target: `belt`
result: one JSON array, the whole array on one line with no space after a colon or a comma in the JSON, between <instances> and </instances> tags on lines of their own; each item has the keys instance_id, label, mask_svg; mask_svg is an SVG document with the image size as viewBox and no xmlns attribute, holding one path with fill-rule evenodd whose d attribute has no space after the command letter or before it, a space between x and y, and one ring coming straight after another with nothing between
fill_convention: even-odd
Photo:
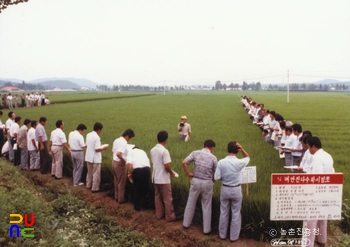
<instances>
[{"instance_id":1,"label":"belt","mask_svg":"<svg viewBox=\"0 0 350 247\"><path fill-rule=\"evenodd\" d=\"M133 169L135 170L139 169L150 168L149 166L143 166L145 167L140 167Z\"/></svg>"},{"instance_id":2,"label":"belt","mask_svg":"<svg viewBox=\"0 0 350 247\"><path fill-rule=\"evenodd\" d=\"M51 145L53 146L57 146L62 147L62 145Z\"/></svg>"},{"instance_id":3,"label":"belt","mask_svg":"<svg viewBox=\"0 0 350 247\"><path fill-rule=\"evenodd\" d=\"M71 150L69 151L76 152L81 152L85 150Z\"/></svg>"},{"instance_id":4,"label":"belt","mask_svg":"<svg viewBox=\"0 0 350 247\"><path fill-rule=\"evenodd\" d=\"M293 158L301 158L301 156L294 156L293 154Z\"/></svg>"},{"instance_id":5,"label":"belt","mask_svg":"<svg viewBox=\"0 0 350 247\"><path fill-rule=\"evenodd\" d=\"M232 186L228 185L222 184L223 186L228 187L239 187L240 185L240 184Z\"/></svg>"}]
</instances>

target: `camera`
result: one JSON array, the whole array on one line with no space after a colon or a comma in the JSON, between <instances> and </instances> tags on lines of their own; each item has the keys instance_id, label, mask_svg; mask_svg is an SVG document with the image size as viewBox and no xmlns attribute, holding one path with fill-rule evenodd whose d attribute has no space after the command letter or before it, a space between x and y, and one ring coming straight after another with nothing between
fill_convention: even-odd
<instances>
[{"instance_id":1,"label":"camera","mask_svg":"<svg viewBox=\"0 0 350 247\"><path fill-rule=\"evenodd\" d=\"M181 122L179 125L180 127L184 127L184 123Z\"/></svg>"}]
</instances>

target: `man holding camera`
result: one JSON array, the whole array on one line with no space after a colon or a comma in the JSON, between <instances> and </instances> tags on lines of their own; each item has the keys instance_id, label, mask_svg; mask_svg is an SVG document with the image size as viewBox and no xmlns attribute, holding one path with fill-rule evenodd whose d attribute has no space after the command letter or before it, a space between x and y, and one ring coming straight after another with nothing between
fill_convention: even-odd
<instances>
[{"instance_id":1,"label":"man holding camera","mask_svg":"<svg viewBox=\"0 0 350 247\"><path fill-rule=\"evenodd\" d=\"M191 127L190 124L187 123L187 117L185 116L181 116L181 121L178 125L179 138L182 140L186 141L190 140L191 131Z\"/></svg>"}]
</instances>

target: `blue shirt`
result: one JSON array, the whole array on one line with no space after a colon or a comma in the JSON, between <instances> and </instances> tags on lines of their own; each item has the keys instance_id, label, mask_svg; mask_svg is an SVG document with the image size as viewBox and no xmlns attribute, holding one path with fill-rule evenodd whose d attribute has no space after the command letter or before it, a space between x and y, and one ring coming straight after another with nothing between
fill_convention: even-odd
<instances>
[{"instance_id":1,"label":"blue shirt","mask_svg":"<svg viewBox=\"0 0 350 247\"><path fill-rule=\"evenodd\" d=\"M220 160L218 163L217 168L215 172L214 179L217 180L222 180L222 184L230 186L236 186L240 184L241 180L241 172L244 167L249 163L250 159L249 157L244 157L246 158L239 159L235 156L226 156L225 158Z\"/></svg>"}]
</instances>

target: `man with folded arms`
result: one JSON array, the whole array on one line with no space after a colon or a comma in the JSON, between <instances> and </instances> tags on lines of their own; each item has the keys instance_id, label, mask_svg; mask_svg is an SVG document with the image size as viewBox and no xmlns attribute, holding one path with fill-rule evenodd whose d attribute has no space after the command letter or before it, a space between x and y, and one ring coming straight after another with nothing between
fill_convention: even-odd
<instances>
[{"instance_id":1,"label":"man with folded arms","mask_svg":"<svg viewBox=\"0 0 350 247\"><path fill-rule=\"evenodd\" d=\"M67 144L67 142L65 134L62 130L64 128L64 124L62 120L57 120L56 122L56 126L57 128L51 132L50 143L49 152L51 152L52 156L52 164L51 175L57 179L61 179L63 174L63 156L62 147L64 147L67 151L70 156L71 152Z\"/></svg>"},{"instance_id":2,"label":"man with folded arms","mask_svg":"<svg viewBox=\"0 0 350 247\"><path fill-rule=\"evenodd\" d=\"M84 149L86 146L84 141L84 137L82 135L87 128L84 124L79 124L76 129L75 131L70 132L68 142L70 147L73 166L73 186L77 186L85 184L81 182L81 177L83 169L84 161Z\"/></svg>"},{"instance_id":3,"label":"man with folded arms","mask_svg":"<svg viewBox=\"0 0 350 247\"><path fill-rule=\"evenodd\" d=\"M212 201L212 196L213 190L214 180L213 176L216 169L217 163L217 159L212 153L215 148L215 142L212 140L206 140L201 150L194 151L187 157L182 161L182 165L187 175L187 176L191 178L191 184L188 198L184 214L183 226L187 228L191 225L196 206L197 200L199 195L201 195L202 210L203 216L203 230L204 234L209 234L211 231ZM188 165L193 161L194 163L194 170L192 174L189 170Z\"/></svg>"}]
</instances>

